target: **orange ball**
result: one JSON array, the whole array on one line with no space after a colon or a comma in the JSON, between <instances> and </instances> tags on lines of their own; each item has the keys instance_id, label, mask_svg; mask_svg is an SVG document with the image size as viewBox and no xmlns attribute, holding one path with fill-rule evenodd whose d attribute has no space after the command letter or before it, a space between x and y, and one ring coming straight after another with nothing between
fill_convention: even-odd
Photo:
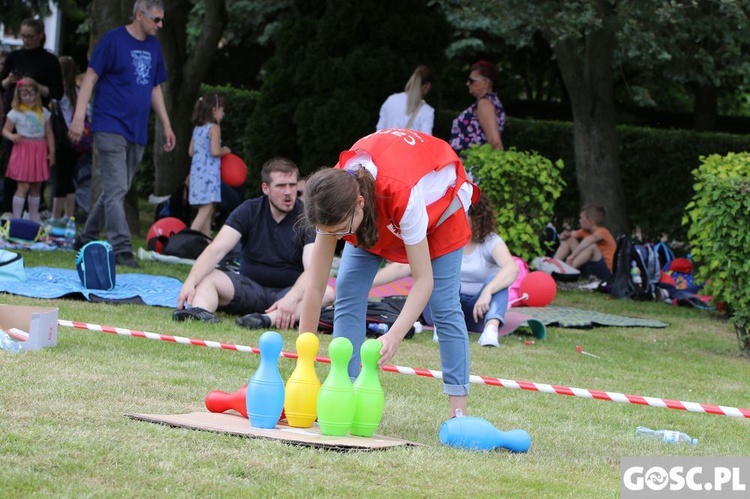
<instances>
[{"instance_id":1,"label":"orange ball","mask_svg":"<svg viewBox=\"0 0 750 499\"><path fill-rule=\"evenodd\" d=\"M519 288L519 296L525 294L529 297L521 303L530 307L545 307L553 301L556 295L557 287L555 281L550 274L540 271L534 271L524 278Z\"/></svg>"},{"instance_id":2,"label":"orange ball","mask_svg":"<svg viewBox=\"0 0 750 499\"><path fill-rule=\"evenodd\" d=\"M239 156L230 153L222 156L221 160L220 171L221 181L232 187L240 187L245 183L247 176L247 167L244 161Z\"/></svg>"}]
</instances>

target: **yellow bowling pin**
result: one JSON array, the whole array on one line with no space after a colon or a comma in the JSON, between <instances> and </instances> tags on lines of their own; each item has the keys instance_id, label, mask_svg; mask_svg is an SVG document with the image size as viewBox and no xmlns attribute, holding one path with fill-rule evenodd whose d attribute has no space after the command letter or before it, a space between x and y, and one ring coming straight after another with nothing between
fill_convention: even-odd
<instances>
[{"instance_id":1,"label":"yellow bowling pin","mask_svg":"<svg viewBox=\"0 0 750 499\"><path fill-rule=\"evenodd\" d=\"M321 384L314 367L314 361L319 349L319 341L317 336L309 331L298 336L296 343L296 348L298 356L296 367L286 384L286 395L284 409L288 424L293 427L311 428L317 416L317 399Z\"/></svg>"}]
</instances>

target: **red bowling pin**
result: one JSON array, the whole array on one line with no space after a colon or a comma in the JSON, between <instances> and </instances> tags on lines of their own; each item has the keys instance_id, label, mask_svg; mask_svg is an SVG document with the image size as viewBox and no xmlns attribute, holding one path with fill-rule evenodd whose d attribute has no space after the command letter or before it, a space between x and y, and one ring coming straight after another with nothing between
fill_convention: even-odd
<instances>
[{"instance_id":1,"label":"red bowling pin","mask_svg":"<svg viewBox=\"0 0 750 499\"><path fill-rule=\"evenodd\" d=\"M244 386L231 394L220 390L215 390L208 393L205 398L205 407L211 412L220 413L225 412L231 409L240 413L243 417L247 418L246 397L247 385Z\"/></svg>"}]
</instances>

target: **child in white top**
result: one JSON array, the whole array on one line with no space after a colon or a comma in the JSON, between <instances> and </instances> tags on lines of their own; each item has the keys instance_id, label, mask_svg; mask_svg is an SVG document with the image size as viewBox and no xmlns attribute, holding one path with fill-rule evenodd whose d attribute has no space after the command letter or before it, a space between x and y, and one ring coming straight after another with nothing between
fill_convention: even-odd
<instances>
[{"instance_id":1,"label":"child in white top","mask_svg":"<svg viewBox=\"0 0 750 499\"><path fill-rule=\"evenodd\" d=\"M191 229L202 232L210 238L212 223L217 204L221 201L220 157L232 153L229 148L221 145L221 135L220 124L224 115L224 100L218 93L210 92L199 98L195 105L192 119L195 126L189 147L189 154L192 158L191 165L189 189L189 202L191 206L198 206L198 211L191 225Z\"/></svg>"},{"instance_id":2,"label":"child in white top","mask_svg":"<svg viewBox=\"0 0 750 499\"><path fill-rule=\"evenodd\" d=\"M29 219L39 222L40 191L42 183L48 180L51 166L55 163L55 142L50 120L50 112L43 107L38 85L34 80L26 78L18 81L15 95L2 132L2 136L14 143L5 176L18 181L17 188L12 201L13 218L21 218L28 193Z\"/></svg>"}]
</instances>

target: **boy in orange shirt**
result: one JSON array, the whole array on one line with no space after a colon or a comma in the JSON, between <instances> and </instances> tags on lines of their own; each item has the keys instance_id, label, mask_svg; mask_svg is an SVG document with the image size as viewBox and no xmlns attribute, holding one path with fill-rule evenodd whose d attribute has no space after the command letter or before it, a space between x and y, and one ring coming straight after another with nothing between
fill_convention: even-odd
<instances>
[{"instance_id":1,"label":"boy in orange shirt","mask_svg":"<svg viewBox=\"0 0 750 499\"><path fill-rule=\"evenodd\" d=\"M608 229L602 226L605 216L605 211L602 206L595 204L588 204L582 207L579 220L580 229L575 231L564 230L560 235L560 244L554 258L562 260L580 270L583 275L592 275L602 280L607 280L611 278L614 255L616 248L616 242Z\"/></svg>"}]
</instances>

